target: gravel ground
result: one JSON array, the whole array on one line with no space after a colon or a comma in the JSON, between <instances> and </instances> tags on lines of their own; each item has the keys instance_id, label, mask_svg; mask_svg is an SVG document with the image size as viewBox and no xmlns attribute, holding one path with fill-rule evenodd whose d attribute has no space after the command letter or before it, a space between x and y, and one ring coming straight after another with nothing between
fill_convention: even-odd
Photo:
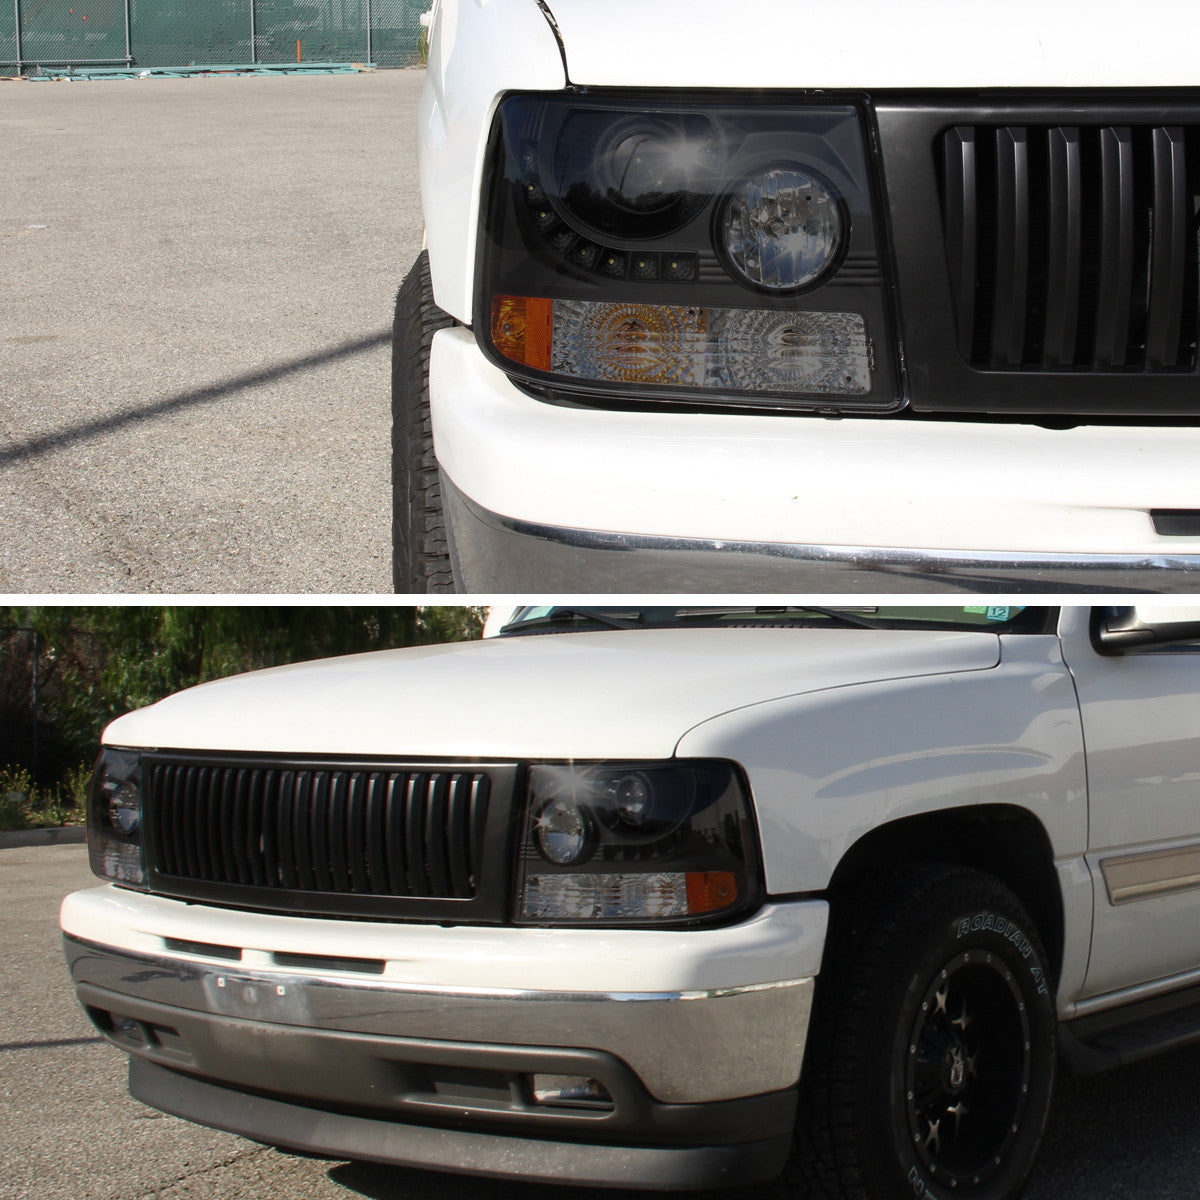
<instances>
[{"instance_id":1,"label":"gravel ground","mask_svg":"<svg viewBox=\"0 0 1200 1200\"><path fill-rule=\"evenodd\" d=\"M0 82L0 263L5 285L0 337L0 592L382 593L390 589L388 343L394 292L420 246L422 225L415 169L416 106L423 71L392 71L341 76L160 79L59 83Z\"/></svg>"}]
</instances>

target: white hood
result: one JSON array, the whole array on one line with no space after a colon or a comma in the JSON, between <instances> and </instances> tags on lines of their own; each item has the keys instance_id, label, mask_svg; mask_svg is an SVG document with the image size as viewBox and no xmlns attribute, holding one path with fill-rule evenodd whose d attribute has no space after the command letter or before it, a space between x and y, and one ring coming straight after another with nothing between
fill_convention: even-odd
<instances>
[{"instance_id":1,"label":"white hood","mask_svg":"<svg viewBox=\"0 0 1200 1200\"><path fill-rule=\"evenodd\" d=\"M200 685L118 719L104 732L106 744L149 748L412 757L581 758L668 758L687 729L722 713L789 695L877 680L991 668L999 662L999 638L989 633L768 629L672 629L540 635L383 652L288 666Z\"/></svg>"},{"instance_id":2,"label":"white hood","mask_svg":"<svg viewBox=\"0 0 1200 1200\"><path fill-rule=\"evenodd\" d=\"M569 79L576 85L799 89L976 88L1193 87L1197 84L1196 41L1200 8L1177 0L1149 0L1132 6L1124 0L1004 0L735 0L547 0L562 37Z\"/></svg>"}]
</instances>

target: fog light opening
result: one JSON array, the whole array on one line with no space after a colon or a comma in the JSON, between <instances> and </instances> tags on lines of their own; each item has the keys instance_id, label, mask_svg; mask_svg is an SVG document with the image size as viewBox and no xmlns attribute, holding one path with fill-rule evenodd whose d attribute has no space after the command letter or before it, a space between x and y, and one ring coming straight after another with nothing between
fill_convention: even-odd
<instances>
[{"instance_id":1,"label":"fog light opening","mask_svg":"<svg viewBox=\"0 0 1200 1200\"><path fill-rule=\"evenodd\" d=\"M150 1045L151 1039L145 1026L139 1021L126 1015L102 1009L89 1007L88 1012L96 1026L104 1033L117 1040L142 1046Z\"/></svg>"},{"instance_id":2,"label":"fog light opening","mask_svg":"<svg viewBox=\"0 0 1200 1200\"><path fill-rule=\"evenodd\" d=\"M536 1104L549 1107L582 1108L597 1110L614 1110L615 1104L611 1095L601 1082L593 1078L570 1075L535 1074L529 1077L531 1093Z\"/></svg>"}]
</instances>

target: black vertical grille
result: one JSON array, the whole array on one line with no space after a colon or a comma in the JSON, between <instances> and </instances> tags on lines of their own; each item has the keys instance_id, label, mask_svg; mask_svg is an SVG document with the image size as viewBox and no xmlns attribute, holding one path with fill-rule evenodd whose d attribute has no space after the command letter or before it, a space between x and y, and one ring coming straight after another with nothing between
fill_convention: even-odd
<instances>
[{"instance_id":1,"label":"black vertical grille","mask_svg":"<svg viewBox=\"0 0 1200 1200\"><path fill-rule=\"evenodd\" d=\"M157 890L178 894L227 893L233 902L253 902L262 907L294 908L297 895L310 898L299 907L357 912L330 898L402 898L433 901L470 901L477 897L483 866L493 775L507 773L465 764L461 769L390 764L248 760L148 756L144 778L148 847Z\"/></svg>"},{"instance_id":2,"label":"black vertical grille","mask_svg":"<svg viewBox=\"0 0 1200 1200\"><path fill-rule=\"evenodd\" d=\"M957 125L941 134L939 150L945 245L960 355L973 366L1000 371L1050 371L1183 373L1197 370L1197 211L1200 206L1200 125Z\"/></svg>"}]
</instances>

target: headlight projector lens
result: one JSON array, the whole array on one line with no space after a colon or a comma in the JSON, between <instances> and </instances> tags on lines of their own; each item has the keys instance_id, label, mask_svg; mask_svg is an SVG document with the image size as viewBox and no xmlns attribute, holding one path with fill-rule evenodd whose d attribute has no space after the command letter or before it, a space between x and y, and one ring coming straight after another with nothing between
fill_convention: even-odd
<instances>
[{"instance_id":1,"label":"headlight projector lens","mask_svg":"<svg viewBox=\"0 0 1200 1200\"><path fill-rule=\"evenodd\" d=\"M815 285L838 260L848 232L840 203L828 187L810 172L792 167L775 167L752 174L736 186L724 203L719 221L719 244L733 275L756 289L782 295Z\"/></svg>"},{"instance_id":2,"label":"headlight projector lens","mask_svg":"<svg viewBox=\"0 0 1200 1200\"><path fill-rule=\"evenodd\" d=\"M685 192L707 193L712 180L716 154L710 138L689 139L686 133L673 122L637 120L619 124L608 133L597 155L598 172L606 197L613 203L632 212L657 212L679 202Z\"/></svg>"}]
</instances>

